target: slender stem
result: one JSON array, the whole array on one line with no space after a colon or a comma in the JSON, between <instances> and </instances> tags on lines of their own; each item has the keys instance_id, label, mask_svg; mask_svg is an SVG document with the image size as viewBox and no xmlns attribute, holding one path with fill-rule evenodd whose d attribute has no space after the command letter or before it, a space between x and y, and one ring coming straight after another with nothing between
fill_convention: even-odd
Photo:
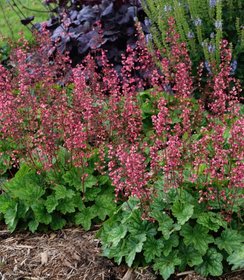
<instances>
[{"instance_id":1,"label":"slender stem","mask_svg":"<svg viewBox=\"0 0 244 280\"><path fill-rule=\"evenodd\" d=\"M21 20L23 19L21 17L14 7L15 6L17 7L18 11L20 11L21 14L25 17L25 16L22 12L22 11L18 9L17 5L15 3L15 1L13 6L12 4L9 0L8 2L11 8L19 18ZM32 30L26 25L25 27L32 33Z\"/></svg>"},{"instance_id":2,"label":"slender stem","mask_svg":"<svg viewBox=\"0 0 244 280\"><path fill-rule=\"evenodd\" d=\"M50 13L50 11L48 10L44 11L42 10L38 10L29 8L24 5L18 0L15 1L17 1L19 6L23 9L34 12L43 13Z\"/></svg>"},{"instance_id":3,"label":"slender stem","mask_svg":"<svg viewBox=\"0 0 244 280\"><path fill-rule=\"evenodd\" d=\"M5 22L6 22L11 34L11 36L14 40L14 35L13 31L11 27L11 25L6 15L2 2L0 0L0 8L2 12Z\"/></svg>"}]
</instances>

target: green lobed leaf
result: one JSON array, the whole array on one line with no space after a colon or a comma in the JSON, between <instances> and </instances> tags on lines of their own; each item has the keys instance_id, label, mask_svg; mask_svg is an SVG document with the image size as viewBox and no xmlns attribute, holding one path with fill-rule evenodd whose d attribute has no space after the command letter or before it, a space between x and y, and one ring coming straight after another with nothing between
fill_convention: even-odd
<instances>
[{"instance_id":1,"label":"green lobed leaf","mask_svg":"<svg viewBox=\"0 0 244 280\"><path fill-rule=\"evenodd\" d=\"M196 266L196 272L204 276L212 275L210 276L220 276L223 272L223 268L222 263L223 257L221 253L218 253L216 249L214 248L210 248L207 252L205 256L203 257L203 261L200 265Z\"/></svg>"},{"instance_id":2,"label":"green lobed leaf","mask_svg":"<svg viewBox=\"0 0 244 280\"><path fill-rule=\"evenodd\" d=\"M50 225L53 231L54 230L58 230L63 228L66 224L66 220L58 215L54 215L52 216L52 220L50 224Z\"/></svg>"},{"instance_id":3,"label":"green lobed leaf","mask_svg":"<svg viewBox=\"0 0 244 280\"><path fill-rule=\"evenodd\" d=\"M39 225L39 222L36 220L32 220L28 223L28 227L31 232L34 233L37 229Z\"/></svg>"},{"instance_id":4,"label":"green lobed leaf","mask_svg":"<svg viewBox=\"0 0 244 280\"><path fill-rule=\"evenodd\" d=\"M4 193L0 195L0 213L1 213L5 214L8 209L10 208L14 208L16 204L16 203L13 198L8 195L9 194Z\"/></svg>"},{"instance_id":5,"label":"green lobed leaf","mask_svg":"<svg viewBox=\"0 0 244 280\"><path fill-rule=\"evenodd\" d=\"M43 223L47 225L51 223L52 219L52 217L47 211L44 205L44 200L39 200L39 201L32 204L31 207L32 210L34 214L35 220L36 220L40 223Z\"/></svg>"},{"instance_id":6,"label":"green lobed leaf","mask_svg":"<svg viewBox=\"0 0 244 280\"><path fill-rule=\"evenodd\" d=\"M179 244L179 238L178 234L174 232L170 237L168 240L164 240L163 255L167 257L171 252L173 247L174 248L177 247Z\"/></svg>"},{"instance_id":7,"label":"green lobed leaf","mask_svg":"<svg viewBox=\"0 0 244 280\"><path fill-rule=\"evenodd\" d=\"M112 227L108 233L107 231L107 238L106 242L109 243L110 243L111 246L116 247L121 240L122 239L124 238L127 232L127 227L125 225L121 224L119 224L119 225L113 228Z\"/></svg>"},{"instance_id":8,"label":"green lobed leaf","mask_svg":"<svg viewBox=\"0 0 244 280\"><path fill-rule=\"evenodd\" d=\"M191 217L193 214L194 210L194 206L190 204L184 203L178 200L173 203L172 210L173 215L177 218L177 220L180 225L184 225Z\"/></svg>"},{"instance_id":9,"label":"green lobed leaf","mask_svg":"<svg viewBox=\"0 0 244 280\"><path fill-rule=\"evenodd\" d=\"M159 225L158 230L161 231L165 239L169 239L172 232L173 232L174 226L174 222L165 212L157 210L153 210L150 215L153 218L157 221Z\"/></svg>"},{"instance_id":10,"label":"green lobed leaf","mask_svg":"<svg viewBox=\"0 0 244 280\"><path fill-rule=\"evenodd\" d=\"M57 200L67 198L71 199L75 194L75 192L73 190L69 189L66 187L62 185L57 185L54 187L55 195L55 196Z\"/></svg>"},{"instance_id":11,"label":"green lobed leaf","mask_svg":"<svg viewBox=\"0 0 244 280\"><path fill-rule=\"evenodd\" d=\"M91 188L96 185L97 185L98 181L96 177L92 175L89 174L86 178L84 182L85 191L89 188Z\"/></svg>"},{"instance_id":12,"label":"green lobed leaf","mask_svg":"<svg viewBox=\"0 0 244 280\"><path fill-rule=\"evenodd\" d=\"M76 187L74 188L77 190L82 191L81 175L80 177L78 170L75 168L73 168L63 174L62 178L63 178L65 183L66 183L70 186Z\"/></svg>"},{"instance_id":13,"label":"green lobed leaf","mask_svg":"<svg viewBox=\"0 0 244 280\"><path fill-rule=\"evenodd\" d=\"M59 203L55 195L51 194L53 195L49 195L46 200L45 202L45 206L47 210L48 213L52 213L56 208Z\"/></svg>"},{"instance_id":14,"label":"green lobed leaf","mask_svg":"<svg viewBox=\"0 0 244 280\"><path fill-rule=\"evenodd\" d=\"M25 219L28 211L31 208L29 207L31 206L27 205L21 201L18 202L17 213L17 217L18 219L21 218Z\"/></svg>"},{"instance_id":15,"label":"green lobed leaf","mask_svg":"<svg viewBox=\"0 0 244 280\"><path fill-rule=\"evenodd\" d=\"M164 240L162 239L157 239L154 237L150 237L149 239L148 237L143 246L143 252L146 262L149 263L155 259L156 257L160 257L161 256L164 245Z\"/></svg>"},{"instance_id":16,"label":"green lobed leaf","mask_svg":"<svg viewBox=\"0 0 244 280\"><path fill-rule=\"evenodd\" d=\"M45 192L44 188L43 187L39 185L39 180L38 175L32 172L33 173L24 174L22 177L20 176L15 177L6 183L7 192L12 196L18 198L23 201L27 201L28 203L32 203L32 202L37 200L41 197L42 197Z\"/></svg>"},{"instance_id":17,"label":"green lobed leaf","mask_svg":"<svg viewBox=\"0 0 244 280\"><path fill-rule=\"evenodd\" d=\"M198 224L202 225L207 228L216 232L217 232L220 227L224 227L225 228L227 224L226 221L224 221L221 215L222 214L217 213L210 212L206 213L201 213L198 215L197 222Z\"/></svg>"},{"instance_id":18,"label":"green lobed leaf","mask_svg":"<svg viewBox=\"0 0 244 280\"><path fill-rule=\"evenodd\" d=\"M213 242L214 240L212 236L208 234L208 228L204 227L201 225L197 224L193 227L192 228L189 224L185 224L180 232L180 234L185 238L183 239L186 246L188 246L191 244L193 245L195 249L199 251L201 254L205 254L208 248L208 244Z\"/></svg>"},{"instance_id":19,"label":"green lobed leaf","mask_svg":"<svg viewBox=\"0 0 244 280\"><path fill-rule=\"evenodd\" d=\"M146 240L146 233L138 235L137 236L131 235L129 237L126 241L126 245L127 251L128 252L125 256L125 260L128 266L131 267L135 258L136 254L142 251L143 245Z\"/></svg>"},{"instance_id":20,"label":"green lobed leaf","mask_svg":"<svg viewBox=\"0 0 244 280\"><path fill-rule=\"evenodd\" d=\"M73 213L75 212L76 205L75 204L75 200L67 198L64 199L60 200L59 200L56 210L60 211L62 214Z\"/></svg>"},{"instance_id":21,"label":"green lobed leaf","mask_svg":"<svg viewBox=\"0 0 244 280\"><path fill-rule=\"evenodd\" d=\"M187 246L183 243L181 243L179 249L179 256L182 261L181 266L181 270L185 270L186 266L188 265L191 267L201 264L203 262L202 255L202 254L198 252L192 245Z\"/></svg>"},{"instance_id":22,"label":"green lobed leaf","mask_svg":"<svg viewBox=\"0 0 244 280\"><path fill-rule=\"evenodd\" d=\"M241 246L228 257L227 260L230 265L232 265L232 270L241 269L243 269L244 267L244 245Z\"/></svg>"},{"instance_id":23,"label":"green lobed leaf","mask_svg":"<svg viewBox=\"0 0 244 280\"><path fill-rule=\"evenodd\" d=\"M230 229L225 229L221 234L221 236L217 238L216 237L215 243L221 251L222 250L224 249L228 254L230 254L234 251L240 249L241 246L243 246L244 238L244 236L239 233L238 232L238 231Z\"/></svg>"},{"instance_id":24,"label":"green lobed leaf","mask_svg":"<svg viewBox=\"0 0 244 280\"><path fill-rule=\"evenodd\" d=\"M95 187L93 188L87 189L85 195L85 201L93 201L97 198L99 193L101 192L101 188Z\"/></svg>"},{"instance_id":25,"label":"green lobed leaf","mask_svg":"<svg viewBox=\"0 0 244 280\"><path fill-rule=\"evenodd\" d=\"M83 230L89 230L91 227L91 220L97 216L97 212L95 210L94 212L94 207L86 207L88 208L83 208L82 211L81 211L75 215L75 221L76 225L83 225L81 226L85 229Z\"/></svg>"},{"instance_id":26,"label":"green lobed leaf","mask_svg":"<svg viewBox=\"0 0 244 280\"><path fill-rule=\"evenodd\" d=\"M101 193L103 194L98 194L95 201L94 210L99 218L99 219L104 220L107 216L111 216L115 211L116 209L116 205L114 201L114 195L110 190L110 189L105 190Z\"/></svg>"},{"instance_id":27,"label":"green lobed leaf","mask_svg":"<svg viewBox=\"0 0 244 280\"><path fill-rule=\"evenodd\" d=\"M7 226L11 233L12 232L14 231L16 227L18 222L17 215L18 204L16 203L15 207L13 208L11 208L7 209L7 210L4 215L5 222L7 225Z\"/></svg>"},{"instance_id":28,"label":"green lobed leaf","mask_svg":"<svg viewBox=\"0 0 244 280\"><path fill-rule=\"evenodd\" d=\"M155 260L155 265L154 263L153 268L155 271L159 271L160 275L162 276L164 280L167 280L175 271L175 267L178 265L180 265L181 261L178 256L178 252L176 250L166 257L165 256L161 256L161 257Z\"/></svg>"}]
</instances>

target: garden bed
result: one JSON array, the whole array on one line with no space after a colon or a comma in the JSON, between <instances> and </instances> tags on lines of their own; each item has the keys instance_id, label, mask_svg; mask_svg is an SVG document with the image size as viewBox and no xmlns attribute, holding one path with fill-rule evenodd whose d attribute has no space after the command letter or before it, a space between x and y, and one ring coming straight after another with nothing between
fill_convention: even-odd
<instances>
[{"instance_id":1,"label":"garden bed","mask_svg":"<svg viewBox=\"0 0 244 280\"><path fill-rule=\"evenodd\" d=\"M50 233L38 233L32 234L28 232L17 232L11 235L2 225L0 228L0 280L48 280L65 279L76 280L80 279L109 280L155 280L161 278L153 274L149 268L143 269L130 270L126 265L117 266L111 261L101 256L99 240L96 239L96 229L86 232L79 228L72 228ZM244 270L219 277L208 279L229 280L242 280L244 277ZM205 280L206 278L187 272L176 275L171 279L194 280Z\"/></svg>"},{"instance_id":2,"label":"garden bed","mask_svg":"<svg viewBox=\"0 0 244 280\"><path fill-rule=\"evenodd\" d=\"M74 280L79 279L109 280L125 279L123 280L135 279L152 280L157 278L147 269L131 271L125 265L117 266L111 261L105 258L101 257L101 252L99 246L99 241L95 238L96 230L87 232L79 228L74 228L42 234L38 233L34 234L27 232L18 232L11 234L6 230L2 228L0 231L0 280L28 280L26 279L38 280L70 279Z\"/></svg>"}]
</instances>

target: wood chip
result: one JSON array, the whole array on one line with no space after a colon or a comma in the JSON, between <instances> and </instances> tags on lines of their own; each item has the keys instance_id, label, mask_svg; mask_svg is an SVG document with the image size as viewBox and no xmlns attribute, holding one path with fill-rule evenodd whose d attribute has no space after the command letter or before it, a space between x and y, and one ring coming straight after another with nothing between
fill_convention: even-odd
<instances>
[{"instance_id":1,"label":"wood chip","mask_svg":"<svg viewBox=\"0 0 244 280\"><path fill-rule=\"evenodd\" d=\"M47 264L48 260L48 253L49 252L45 251L40 254L41 258L41 264L43 265Z\"/></svg>"}]
</instances>

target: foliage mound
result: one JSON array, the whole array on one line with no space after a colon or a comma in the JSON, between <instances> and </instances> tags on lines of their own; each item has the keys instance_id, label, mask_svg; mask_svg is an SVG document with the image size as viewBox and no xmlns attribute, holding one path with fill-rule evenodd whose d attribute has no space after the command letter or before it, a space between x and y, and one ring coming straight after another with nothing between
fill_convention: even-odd
<instances>
[{"instance_id":1,"label":"foliage mound","mask_svg":"<svg viewBox=\"0 0 244 280\"><path fill-rule=\"evenodd\" d=\"M57 48L62 52L68 51L74 65L81 62L84 57L92 50L102 49L106 51L109 60L118 71L121 67L121 55L124 54L128 45L134 48L136 45L136 34L135 21L138 19L141 23L144 32L149 33L147 26L144 24L145 14L138 0L134 1L130 0L123 1L119 0L107 0L85 1L47 1L47 6L55 2L55 13L49 21L36 25L40 30L43 25L51 32L51 37L52 41L57 43Z\"/></svg>"},{"instance_id":2,"label":"foliage mound","mask_svg":"<svg viewBox=\"0 0 244 280\"><path fill-rule=\"evenodd\" d=\"M219 65L221 60L220 47L222 40L225 39L230 43L233 53L233 60L231 66L231 73L239 78L244 86L244 77L243 73L244 65L244 5L242 0L207 0L201 1L185 0L181 1L171 0L143 0L142 3L144 9L150 19L151 25L150 31L152 35L154 43L159 50L168 49L166 40L168 27L167 20L173 16L176 22L176 28L182 42L186 41L195 70L198 66L200 61L205 61L205 71L211 74Z\"/></svg>"},{"instance_id":3,"label":"foliage mound","mask_svg":"<svg viewBox=\"0 0 244 280\"><path fill-rule=\"evenodd\" d=\"M171 54L160 59L162 74L155 65L154 59L146 47L142 32L138 37L135 49L127 46L127 53L122 58L121 75L114 69L103 50L98 51L95 59L89 54L81 64L72 69L69 57L59 51L51 60L49 54L51 42L43 35L31 49L26 42L12 53L12 69L6 69L0 65L0 163L2 178L0 200L0 215L12 231L21 224L33 231L50 227L54 229L61 228L68 222L80 224L86 229L108 217L99 234L104 248L104 254L120 263L125 260L128 265L149 264L167 280L174 272L192 268L203 275L221 275L227 269L243 268L243 236L244 144L243 139L244 129L243 106L238 102L241 90L240 83L231 74L232 49L224 39L220 46L220 64L212 74L203 78L201 64L196 77L192 75L192 64L186 45L175 30L175 21L171 17L168 22L167 43ZM144 71L147 81L133 75L136 70ZM20 169L12 178L8 178L13 167ZM199 100L193 98L193 93L199 93ZM97 60L101 65L98 72ZM146 91L145 86L151 85Z\"/></svg>"}]
</instances>

